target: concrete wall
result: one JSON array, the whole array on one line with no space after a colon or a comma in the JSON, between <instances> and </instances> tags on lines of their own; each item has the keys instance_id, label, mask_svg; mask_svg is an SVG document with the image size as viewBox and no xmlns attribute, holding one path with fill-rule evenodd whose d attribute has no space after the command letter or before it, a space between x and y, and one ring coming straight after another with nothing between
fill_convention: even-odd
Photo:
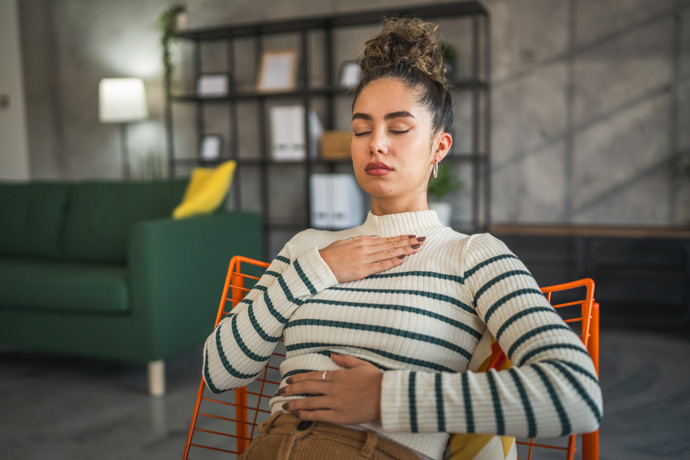
<instances>
[{"instance_id":1,"label":"concrete wall","mask_svg":"<svg viewBox=\"0 0 690 460\"><path fill-rule=\"evenodd\" d=\"M492 218L494 222L562 222L658 225L690 224L690 180L677 172L690 151L690 0L487 0L492 22L492 163L493 177ZM156 18L171 0L23 0L20 4L32 177L115 178L120 174L120 141L117 126L98 123L97 84L104 77L129 76L145 78L152 119L129 126L132 156L164 151L163 98ZM281 1L265 0L188 0L190 27L197 27L432 2L380 0ZM176 134L181 153L193 155L196 149L192 110L175 113L184 122ZM339 39L338 55L353 56L372 30L363 28ZM206 71L222 70L224 50L205 50ZM181 69L176 76L187 90L192 83L188 72ZM188 69L190 50L181 46L179 60ZM465 116L460 106L457 129L463 133ZM251 52L246 52L246 69L255 68ZM454 197L459 204L466 199L467 190ZM287 186L276 186L275 200ZM246 73L244 83L254 81L250 73ZM455 142L468 142L462 133ZM251 121L251 108L245 108Z\"/></svg>"},{"instance_id":2,"label":"concrete wall","mask_svg":"<svg viewBox=\"0 0 690 460\"><path fill-rule=\"evenodd\" d=\"M19 39L19 16L16 0L0 0L0 96L6 102L0 101L0 180L25 180L29 178L29 165L23 83L21 61L21 49Z\"/></svg>"}]
</instances>

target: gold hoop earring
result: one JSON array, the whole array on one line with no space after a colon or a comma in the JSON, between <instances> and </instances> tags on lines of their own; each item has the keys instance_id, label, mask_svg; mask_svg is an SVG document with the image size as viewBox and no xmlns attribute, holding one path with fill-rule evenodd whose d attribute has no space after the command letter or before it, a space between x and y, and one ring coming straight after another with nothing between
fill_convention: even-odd
<instances>
[{"instance_id":1,"label":"gold hoop earring","mask_svg":"<svg viewBox=\"0 0 690 460\"><path fill-rule=\"evenodd\" d=\"M436 178L437 178L438 174L439 164L439 162L437 162L434 164L433 171L433 177Z\"/></svg>"}]
</instances>

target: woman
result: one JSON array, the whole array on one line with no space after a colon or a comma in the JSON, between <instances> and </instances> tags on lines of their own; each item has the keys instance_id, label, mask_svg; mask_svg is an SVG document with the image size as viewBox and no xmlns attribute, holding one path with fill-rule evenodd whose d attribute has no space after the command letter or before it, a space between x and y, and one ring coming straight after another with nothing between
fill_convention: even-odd
<instances>
[{"instance_id":1,"label":"woman","mask_svg":"<svg viewBox=\"0 0 690 460\"><path fill-rule=\"evenodd\" d=\"M593 365L582 343L547 302L527 269L500 241L487 234L466 236L442 225L427 205L427 185L451 147L452 108L434 26L416 19L388 20L380 34L367 42L359 58L364 74L354 96L352 123L352 159L358 184L371 196L372 210L362 226L339 232L307 230L290 239L258 284L209 337L205 346L203 375L209 388L217 392L243 386L258 375L282 335L288 352L281 368L282 382L279 395L271 400L273 417L262 426L263 433L245 452L246 458L287 458L351 458L356 451L377 458L442 458L449 432L503 434L518 436L555 436L596 430L601 420L601 394ZM467 369L478 341L488 329L514 364L511 370L475 374Z\"/></svg>"}]
</instances>

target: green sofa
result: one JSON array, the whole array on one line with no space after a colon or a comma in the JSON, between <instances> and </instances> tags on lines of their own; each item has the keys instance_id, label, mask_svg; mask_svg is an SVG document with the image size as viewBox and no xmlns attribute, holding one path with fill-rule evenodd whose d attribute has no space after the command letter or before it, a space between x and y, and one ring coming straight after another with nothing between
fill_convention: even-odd
<instances>
[{"instance_id":1,"label":"green sofa","mask_svg":"<svg viewBox=\"0 0 690 460\"><path fill-rule=\"evenodd\" d=\"M169 217L183 195L187 180L149 182L62 182L4 183L0 185L0 344L39 350L87 355L149 363L149 390L153 395L165 392L163 360L201 343L212 329L230 257L239 254L261 258L262 227L259 214L247 212L224 212L178 220Z\"/></svg>"}]
</instances>

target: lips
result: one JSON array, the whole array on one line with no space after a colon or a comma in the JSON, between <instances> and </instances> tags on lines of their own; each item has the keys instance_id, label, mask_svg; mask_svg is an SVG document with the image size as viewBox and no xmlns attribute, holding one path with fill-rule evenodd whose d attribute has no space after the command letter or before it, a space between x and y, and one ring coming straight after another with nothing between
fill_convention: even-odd
<instances>
[{"instance_id":1,"label":"lips","mask_svg":"<svg viewBox=\"0 0 690 460\"><path fill-rule=\"evenodd\" d=\"M371 162L366 166L365 171L367 175L374 176L383 176L388 174L393 170L385 164L380 162Z\"/></svg>"}]
</instances>

